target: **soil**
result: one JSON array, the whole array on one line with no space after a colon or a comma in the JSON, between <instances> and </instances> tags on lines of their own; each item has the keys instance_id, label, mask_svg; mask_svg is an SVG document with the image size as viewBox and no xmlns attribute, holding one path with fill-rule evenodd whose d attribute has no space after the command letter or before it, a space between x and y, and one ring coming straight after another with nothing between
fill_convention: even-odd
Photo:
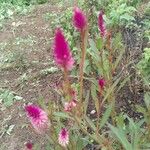
<instances>
[{"instance_id":1,"label":"soil","mask_svg":"<svg viewBox=\"0 0 150 150\"><path fill-rule=\"evenodd\" d=\"M19 67L9 67L8 69L4 69L0 70L0 88L5 88L15 92L19 96L23 97L24 100L16 102L15 104L8 108L0 112L0 117L1 123L10 116L10 118L7 122L7 125L15 125L11 134L4 134L2 138L0 138L0 150L24 150L24 144L29 141L31 141L34 143L38 143L39 150L45 150L44 145L47 139L42 136L37 135L33 130L25 115L24 109L24 105L30 102L37 103L40 98L46 101L58 99L54 91L51 90L56 81L59 81L61 77L61 73L58 71L55 73L46 74L41 76L39 73L40 71L54 66L53 59L51 51L51 41L53 38L53 34L51 30L50 22L45 21L44 14L49 13L53 13L61 9L58 7L46 4L37 6L29 15L25 16L16 16L13 20L8 20L5 25L4 29L0 33L0 42L4 42L11 43L16 37L27 39L29 36L34 38L32 46L23 45L23 49L25 50L25 57L29 64L25 64L21 70ZM118 96L118 100L117 108L122 108L132 117L139 117L140 114L136 114L133 107L136 103L137 104L143 103L143 97L142 84L138 82L139 80L135 74L134 79L130 82L123 88ZM135 51L130 51L135 57L139 58L142 52L143 48L138 48L133 50ZM25 74L30 75L30 79L26 82L19 82L20 77ZM9 47L6 49L14 51L17 47ZM136 91L135 84L140 86L140 90ZM135 73L134 71L131 71L132 65L128 69L129 73ZM21 23L14 30L14 24L19 23L17 22ZM129 45L129 40L127 37L124 41ZM132 49L136 47L135 42L133 46L132 44ZM127 47L127 54L129 54L129 47ZM128 57L135 59L131 55ZM138 51L139 52L136 56L135 53ZM133 36L133 32L129 37ZM139 40L137 42L140 46ZM133 41L133 38L130 40ZM126 37L128 36L124 35ZM134 91L131 90L134 89Z\"/></svg>"}]
</instances>

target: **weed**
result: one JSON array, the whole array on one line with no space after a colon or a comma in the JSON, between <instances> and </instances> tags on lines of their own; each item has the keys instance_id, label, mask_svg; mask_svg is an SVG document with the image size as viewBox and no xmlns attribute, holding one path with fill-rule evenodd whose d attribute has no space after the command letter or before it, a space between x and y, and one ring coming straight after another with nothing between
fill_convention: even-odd
<instances>
[{"instance_id":1,"label":"weed","mask_svg":"<svg viewBox=\"0 0 150 150\"><path fill-rule=\"evenodd\" d=\"M139 69L142 76L145 80L146 82L147 80L147 84L149 82L150 84L150 48L145 48L144 50L143 57L139 63L138 64L138 69Z\"/></svg>"},{"instance_id":2,"label":"weed","mask_svg":"<svg viewBox=\"0 0 150 150\"><path fill-rule=\"evenodd\" d=\"M0 138L1 138L6 134L10 135L12 131L15 126L16 125L9 125L7 124L9 120L10 121L12 119L10 115L6 118L5 117L1 124L0 134Z\"/></svg>"},{"instance_id":3,"label":"weed","mask_svg":"<svg viewBox=\"0 0 150 150\"><path fill-rule=\"evenodd\" d=\"M17 94L9 90L1 89L0 90L0 100L3 106L5 107L9 107L13 105L16 101L19 101L23 99L22 97L15 95Z\"/></svg>"}]
</instances>

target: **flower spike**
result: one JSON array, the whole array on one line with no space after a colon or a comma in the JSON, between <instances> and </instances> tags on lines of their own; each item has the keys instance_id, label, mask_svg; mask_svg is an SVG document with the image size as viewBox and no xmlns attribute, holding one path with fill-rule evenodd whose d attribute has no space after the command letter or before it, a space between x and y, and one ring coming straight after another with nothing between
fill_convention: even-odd
<instances>
[{"instance_id":1,"label":"flower spike","mask_svg":"<svg viewBox=\"0 0 150 150\"><path fill-rule=\"evenodd\" d=\"M64 147L66 147L68 145L69 141L69 133L67 129L66 128L62 128L59 134L58 140L59 144L63 146Z\"/></svg>"},{"instance_id":2,"label":"flower spike","mask_svg":"<svg viewBox=\"0 0 150 150\"><path fill-rule=\"evenodd\" d=\"M101 89L104 89L104 87L106 83L104 79L102 78L101 78L98 80L99 86Z\"/></svg>"},{"instance_id":3,"label":"flower spike","mask_svg":"<svg viewBox=\"0 0 150 150\"><path fill-rule=\"evenodd\" d=\"M49 125L49 122L47 113L39 107L35 105L32 104L30 105L25 106L25 110L28 117L32 125L35 129L37 132L37 133L42 134L44 132L45 132Z\"/></svg>"},{"instance_id":4,"label":"flower spike","mask_svg":"<svg viewBox=\"0 0 150 150\"><path fill-rule=\"evenodd\" d=\"M103 16L104 15L103 11L100 11L98 18L98 24L101 36L103 39L106 35L106 27Z\"/></svg>"},{"instance_id":5,"label":"flower spike","mask_svg":"<svg viewBox=\"0 0 150 150\"><path fill-rule=\"evenodd\" d=\"M86 27L87 23L87 19L85 14L77 7L74 8L73 20L73 24L77 29L82 30Z\"/></svg>"},{"instance_id":6,"label":"flower spike","mask_svg":"<svg viewBox=\"0 0 150 150\"><path fill-rule=\"evenodd\" d=\"M64 69L71 70L73 68L74 60L71 53L68 42L67 42L61 29L59 27L58 30L57 28L55 32L54 45L54 55L55 61L57 65Z\"/></svg>"}]
</instances>

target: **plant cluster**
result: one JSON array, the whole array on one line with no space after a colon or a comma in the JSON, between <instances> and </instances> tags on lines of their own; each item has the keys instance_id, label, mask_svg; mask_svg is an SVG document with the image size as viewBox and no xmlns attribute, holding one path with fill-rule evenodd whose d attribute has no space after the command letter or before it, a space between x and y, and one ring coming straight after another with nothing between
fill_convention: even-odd
<instances>
[{"instance_id":1,"label":"plant cluster","mask_svg":"<svg viewBox=\"0 0 150 150\"><path fill-rule=\"evenodd\" d=\"M142 75L150 81L150 48L145 48L144 50L143 57L139 63L138 62L138 66L141 72L141 74L144 74Z\"/></svg>"},{"instance_id":2,"label":"plant cluster","mask_svg":"<svg viewBox=\"0 0 150 150\"><path fill-rule=\"evenodd\" d=\"M75 7L72 14L72 19L74 28L74 32L78 32L80 39L79 44L80 42L79 55L79 63L77 63L71 50L70 45L63 31L63 27L55 29L54 39L52 48L53 50L55 63L62 71L63 75L63 79L62 83L56 85L55 90L60 97L60 99L50 101L47 106L41 101L41 107L37 105L31 104L26 105L25 108L26 113L35 131L39 134L45 135L48 139L49 143L48 149L54 149L58 150L65 149L72 150L76 149L81 150L87 148L91 148L107 150L121 149L130 150L138 150L149 147L149 132L150 134L149 125L149 106L146 115L147 121L143 119L135 121L126 115L117 113L115 109L116 105L116 96L124 84L126 83L127 79L122 79L122 70L116 75L117 68L120 64L124 51L124 47L121 41L121 34L112 34L111 30L106 27L104 11L100 11L97 20L97 27L100 33L93 36L94 38L89 37L89 28L88 19L84 12L77 7ZM87 59L95 68L96 72L94 72L88 76L85 76L85 70L87 63ZM76 66L79 67L76 77L77 81L70 73ZM35 147L30 140L26 145L27 150L31 150ZM88 82L88 87L84 86L84 81ZM123 11L125 9L123 4Z\"/></svg>"},{"instance_id":3,"label":"plant cluster","mask_svg":"<svg viewBox=\"0 0 150 150\"><path fill-rule=\"evenodd\" d=\"M14 15L14 14L18 13L16 14L23 14L23 15L28 13L30 11L31 7L29 7L29 6L37 4L42 4L47 2L49 0L0 0L0 29L2 29L5 19L12 19Z\"/></svg>"}]
</instances>

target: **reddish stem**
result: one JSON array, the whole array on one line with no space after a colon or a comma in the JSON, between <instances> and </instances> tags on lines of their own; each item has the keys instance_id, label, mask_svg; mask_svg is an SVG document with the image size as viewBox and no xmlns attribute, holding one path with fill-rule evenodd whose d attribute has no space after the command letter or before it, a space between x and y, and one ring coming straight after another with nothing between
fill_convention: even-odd
<instances>
[{"instance_id":1,"label":"reddish stem","mask_svg":"<svg viewBox=\"0 0 150 150\"><path fill-rule=\"evenodd\" d=\"M83 80L84 70L84 66L86 55L86 49L87 35L87 29L83 29L82 31L81 29L81 52L82 52L81 56L80 69L79 76L80 88L80 92L79 97L80 95L80 100L82 103L83 91Z\"/></svg>"}]
</instances>

